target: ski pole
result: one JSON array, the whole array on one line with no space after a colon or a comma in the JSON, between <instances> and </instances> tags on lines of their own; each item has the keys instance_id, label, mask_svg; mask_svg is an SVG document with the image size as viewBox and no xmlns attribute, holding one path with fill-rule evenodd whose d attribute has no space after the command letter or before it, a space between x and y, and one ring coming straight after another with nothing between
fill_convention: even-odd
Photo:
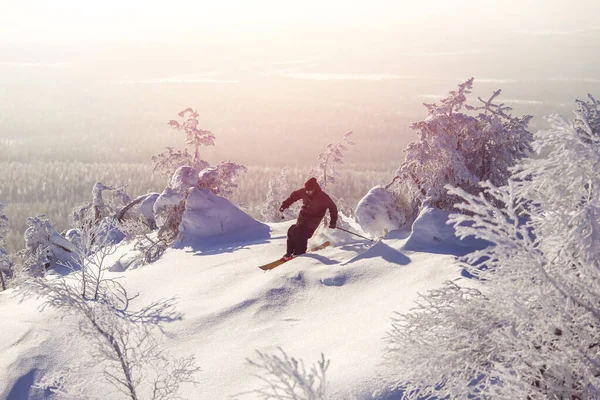
<instances>
[{"instance_id":1,"label":"ski pole","mask_svg":"<svg viewBox=\"0 0 600 400\"><path fill-rule=\"evenodd\" d=\"M339 227L337 227L335 228L351 234L357 236L371 241L372 243L374 240L360 235L356 233L349 231Z\"/></svg>"}]
</instances>

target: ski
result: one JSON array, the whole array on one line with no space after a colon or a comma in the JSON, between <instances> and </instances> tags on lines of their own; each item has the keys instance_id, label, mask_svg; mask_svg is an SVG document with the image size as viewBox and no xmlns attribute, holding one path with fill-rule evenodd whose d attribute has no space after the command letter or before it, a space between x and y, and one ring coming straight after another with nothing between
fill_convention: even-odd
<instances>
[{"instance_id":1,"label":"ski","mask_svg":"<svg viewBox=\"0 0 600 400\"><path fill-rule=\"evenodd\" d=\"M259 267L261 269L265 271L273 269L280 265L281 265L295 258L296 257L292 257L291 259L285 260L280 259L270 263L264 265ZM317 246L310 249L307 253L310 253L318 251L323 249L327 247L331 244L328 240L322 244Z\"/></svg>"}]
</instances>

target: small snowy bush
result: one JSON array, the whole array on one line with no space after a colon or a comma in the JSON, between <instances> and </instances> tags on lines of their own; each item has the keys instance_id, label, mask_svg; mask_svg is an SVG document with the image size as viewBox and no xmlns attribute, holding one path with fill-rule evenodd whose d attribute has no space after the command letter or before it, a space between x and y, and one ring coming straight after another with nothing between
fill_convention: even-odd
<instances>
[{"instance_id":1,"label":"small snowy bush","mask_svg":"<svg viewBox=\"0 0 600 400\"><path fill-rule=\"evenodd\" d=\"M365 233L373 236L377 236L387 231L397 229L406 223L406 211L399 206L398 202L390 192L386 191L384 187L380 186L376 186L369 191L358 204L355 212L357 221Z\"/></svg>"},{"instance_id":2,"label":"small snowy bush","mask_svg":"<svg viewBox=\"0 0 600 400\"><path fill-rule=\"evenodd\" d=\"M73 210L71 217L71 222L74 226L86 223L91 223L95 224L100 222L103 218L115 216L118 211L131 202L130 198L125 192L125 185L119 186L109 186L97 181L92 188L92 198L91 202L80 206ZM104 198L104 191L108 191L113 193L112 199L107 202Z\"/></svg>"},{"instance_id":3,"label":"small snowy bush","mask_svg":"<svg viewBox=\"0 0 600 400\"><path fill-rule=\"evenodd\" d=\"M599 104L590 97L590 102L579 102L574 122L558 116L549 117L552 129L536 134L533 147L539 157L526 159L516 167L508 184L499 188L488 182L481 185L483 192L476 195L448 186L449 194L464 199L458 206L465 214L454 214L451 219L460 238L471 236L489 241L495 245L463 257L468 272L477 278L480 290L459 287L453 283L423 296L416 309L410 313L397 316L388 340L388 361L394 370L393 385L403 387L407 398L425 398L584 399L600 398L600 279L599 269L600 251L600 157Z\"/></svg>"},{"instance_id":4,"label":"small snowy bush","mask_svg":"<svg viewBox=\"0 0 600 400\"><path fill-rule=\"evenodd\" d=\"M199 176L198 188L206 188L211 190L215 194L222 197L230 197L238 186L235 182L239 175L247 172L247 168L242 165L228 161L222 162L213 167L206 168L200 171Z\"/></svg>"}]
</instances>

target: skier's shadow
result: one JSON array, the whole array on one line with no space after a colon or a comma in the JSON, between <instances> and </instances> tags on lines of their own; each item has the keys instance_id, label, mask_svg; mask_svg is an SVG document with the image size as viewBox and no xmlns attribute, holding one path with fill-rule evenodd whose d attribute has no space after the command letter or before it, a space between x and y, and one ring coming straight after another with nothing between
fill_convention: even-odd
<instances>
[{"instance_id":1,"label":"skier's shadow","mask_svg":"<svg viewBox=\"0 0 600 400\"><path fill-rule=\"evenodd\" d=\"M342 265L347 265L360 260L366 259L377 258L381 258L393 264L406 265L410 263L411 259L407 256L383 242L379 242L373 246L365 252L351 259Z\"/></svg>"},{"instance_id":2,"label":"skier's shadow","mask_svg":"<svg viewBox=\"0 0 600 400\"><path fill-rule=\"evenodd\" d=\"M332 265L339 264L339 261L336 261L322 255L320 255L316 253L306 253L298 257L305 258L312 258L316 260L325 265Z\"/></svg>"}]
</instances>

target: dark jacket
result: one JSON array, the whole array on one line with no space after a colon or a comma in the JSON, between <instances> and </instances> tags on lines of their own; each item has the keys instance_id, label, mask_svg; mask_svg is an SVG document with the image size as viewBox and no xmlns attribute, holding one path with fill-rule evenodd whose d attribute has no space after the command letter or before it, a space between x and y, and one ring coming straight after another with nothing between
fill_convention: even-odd
<instances>
[{"instance_id":1,"label":"dark jacket","mask_svg":"<svg viewBox=\"0 0 600 400\"><path fill-rule=\"evenodd\" d=\"M282 207L286 209L298 200L302 199L303 203L298 219L298 224L302 224L313 229L317 228L322 219L325 215L327 209L329 209L331 220L330 224L334 226L337 222L338 216L337 208L335 204L328 195L319 188L316 189L312 196L309 196L305 189L303 188L293 192L288 199L287 199L282 203Z\"/></svg>"}]
</instances>

